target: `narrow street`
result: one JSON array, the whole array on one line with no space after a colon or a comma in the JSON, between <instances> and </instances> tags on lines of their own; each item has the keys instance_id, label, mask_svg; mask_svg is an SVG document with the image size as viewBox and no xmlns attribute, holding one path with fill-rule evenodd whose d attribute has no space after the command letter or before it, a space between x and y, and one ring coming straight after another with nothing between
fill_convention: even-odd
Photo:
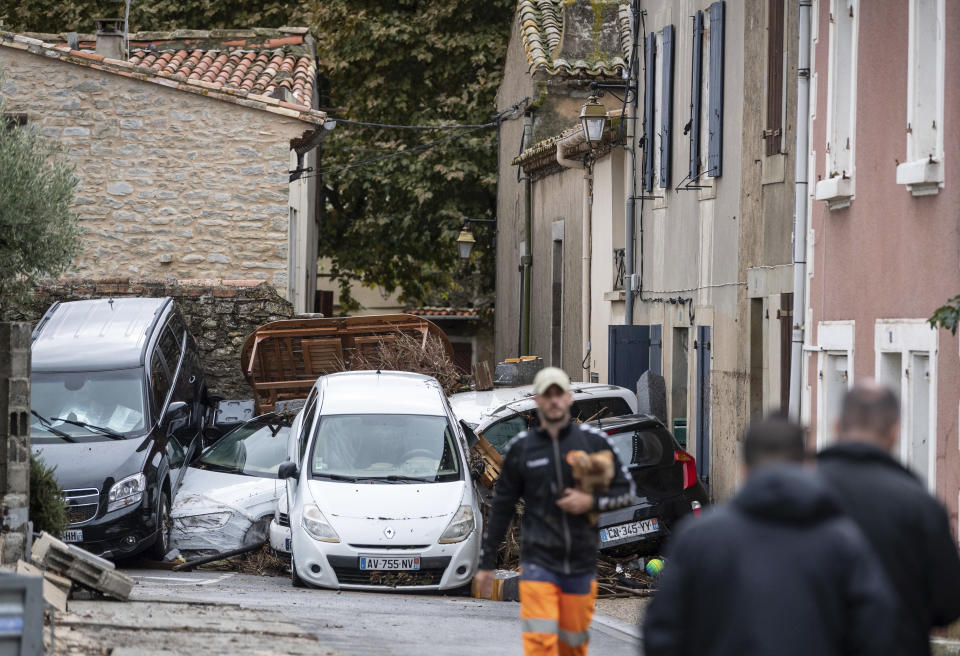
<instances>
[{"instance_id":1,"label":"narrow street","mask_svg":"<svg viewBox=\"0 0 960 656\"><path fill-rule=\"evenodd\" d=\"M114 654L239 653L263 653L414 656L426 653L464 656L496 654L515 655L522 654L518 604L448 596L294 589L287 578L216 572L183 573L151 570L128 570L137 583L130 603L95 601L70 601L70 612L57 615L57 654L91 653L94 646ZM598 616L592 631L591 652L608 656L638 654L638 641L623 632L632 628L613 618Z\"/></svg>"}]
</instances>

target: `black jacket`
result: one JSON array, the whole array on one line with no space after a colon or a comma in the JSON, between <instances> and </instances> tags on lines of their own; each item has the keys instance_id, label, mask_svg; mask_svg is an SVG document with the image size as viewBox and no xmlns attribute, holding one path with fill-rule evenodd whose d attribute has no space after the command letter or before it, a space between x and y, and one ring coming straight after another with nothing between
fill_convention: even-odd
<instances>
[{"instance_id":1,"label":"black jacket","mask_svg":"<svg viewBox=\"0 0 960 656\"><path fill-rule=\"evenodd\" d=\"M859 526L877 553L902 603L902 615L898 622L898 654L925 655L930 653L929 638L931 627L948 625L960 616L960 558L950 530L947 514L941 504L930 495L920 481L886 452L867 444L848 442L827 448L819 455L819 470L833 490L841 507Z\"/></svg>"},{"instance_id":2,"label":"black jacket","mask_svg":"<svg viewBox=\"0 0 960 656\"><path fill-rule=\"evenodd\" d=\"M897 606L893 592L874 553L855 524L841 514L824 483L813 473L789 464L758 470L729 505L715 508L681 522L669 545L659 588L647 611L644 628L645 656L829 656L847 654L878 656L890 654Z\"/></svg>"},{"instance_id":3,"label":"black jacket","mask_svg":"<svg viewBox=\"0 0 960 656\"><path fill-rule=\"evenodd\" d=\"M567 451L582 450L590 453L609 449L614 455L614 477L607 492L595 494L595 510L606 511L634 504L635 491L632 477L616 456L616 452L606 435L593 427L571 422L560 431L556 441L543 428L534 428L521 432L507 445L499 479L497 483L481 551L480 569L492 569L495 565L498 548L504 537L519 499L523 498L525 502L522 525L522 561L537 564L559 574L583 574L596 571L599 537L597 528L589 523L585 516L571 515L560 510L555 503L565 489L575 487L571 468L566 461Z\"/></svg>"}]
</instances>

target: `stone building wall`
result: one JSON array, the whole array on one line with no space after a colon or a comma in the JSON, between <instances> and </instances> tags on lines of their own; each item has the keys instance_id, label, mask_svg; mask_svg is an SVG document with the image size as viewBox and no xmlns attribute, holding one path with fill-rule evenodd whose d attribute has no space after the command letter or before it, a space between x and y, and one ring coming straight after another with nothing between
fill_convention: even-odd
<instances>
[{"instance_id":1,"label":"stone building wall","mask_svg":"<svg viewBox=\"0 0 960 656\"><path fill-rule=\"evenodd\" d=\"M54 301L67 301L111 297L171 297L179 304L191 333L198 340L201 360L209 391L233 400L252 398L252 392L243 377L240 364L240 353L244 339L258 327L271 321L290 318L294 315L292 305L269 284L243 280L142 280L117 278L113 279L70 279L46 282L37 291L30 316L24 317L36 322Z\"/></svg>"},{"instance_id":2,"label":"stone building wall","mask_svg":"<svg viewBox=\"0 0 960 656\"><path fill-rule=\"evenodd\" d=\"M27 111L29 123L38 125L45 135L62 141L81 178L75 202L84 232L84 251L75 261L71 274L84 277L191 278L253 279L268 282L285 291L287 285L290 141L314 127L297 119L192 94L23 51L0 49L1 92L8 99L8 111Z\"/></svg>"}]
</instances>

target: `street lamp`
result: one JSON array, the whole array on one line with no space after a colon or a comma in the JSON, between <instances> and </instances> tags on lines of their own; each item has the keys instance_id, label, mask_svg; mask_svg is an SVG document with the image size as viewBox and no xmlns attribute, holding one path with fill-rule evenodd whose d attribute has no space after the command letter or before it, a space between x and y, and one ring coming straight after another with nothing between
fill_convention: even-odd
<instances>
[{"instance_id":1,"label":"street lamp","mask_svg":"<svg viewBox=\"0 0 960 656\"><path fill-rule=\"evenodd\" d=\"M580 118L585 139L592 147L597 145L601 142L607 119L607 113L604 105L599 102L596 96L591 95L588 100L583 106L580 114Z\"/></svg>"},{"instance_id":2,"label":"street lamp","mask_svg":"<svg viewBox=\"0 0 960 656\"><path fill-rule=\"evenodd\" d=\"M467 225L470 223L478 223L495 224L497 219L470 218L462 217L462 228L457 239L459 254L462 259L469 259L473 247L476 241L472 232Z\"/></svg>"},{"instance_id":3,"label":"street lamp","mask_svg":"<svg viewBox=\"0 0 960 656\"><path fill-rule=\"evenodd\" d=\"M469 259L473 247L476 241L472 233L465 223L458 236L457 241L460 257L463 259Z\"/></svg>"}]
</instances>

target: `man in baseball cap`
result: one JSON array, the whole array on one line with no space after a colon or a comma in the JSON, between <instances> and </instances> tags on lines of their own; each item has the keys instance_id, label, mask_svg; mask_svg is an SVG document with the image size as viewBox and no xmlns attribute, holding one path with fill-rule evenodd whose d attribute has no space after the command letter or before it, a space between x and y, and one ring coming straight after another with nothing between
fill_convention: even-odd
<instances>
[{"instance_id":1,"label":"man in baseball cap","mask_svg":"<svg viewBox=\"0 0 960 656\"><path fill-rule=\"evenodd\" d=\"M522 541L520 594L524 649L526 656L565 654L586 655L596 596L596 570L598 554L598 531L587 516L594 511L607 511L633 504L635 493L633 479L617 458L616 453L603 431L571 421L570 411L573 401L569 376L561 369L550 367L537 372L533 385L541 425L520 433L507 445L482 548L476 583L481 596L490 596L497 553L519 500L523 497L525 505L522 521ZM614 463L614 476L607 490L590 494L576 489L567 453L574 450L591 453L610 450Z\"/></svg>"}]
</instances>

